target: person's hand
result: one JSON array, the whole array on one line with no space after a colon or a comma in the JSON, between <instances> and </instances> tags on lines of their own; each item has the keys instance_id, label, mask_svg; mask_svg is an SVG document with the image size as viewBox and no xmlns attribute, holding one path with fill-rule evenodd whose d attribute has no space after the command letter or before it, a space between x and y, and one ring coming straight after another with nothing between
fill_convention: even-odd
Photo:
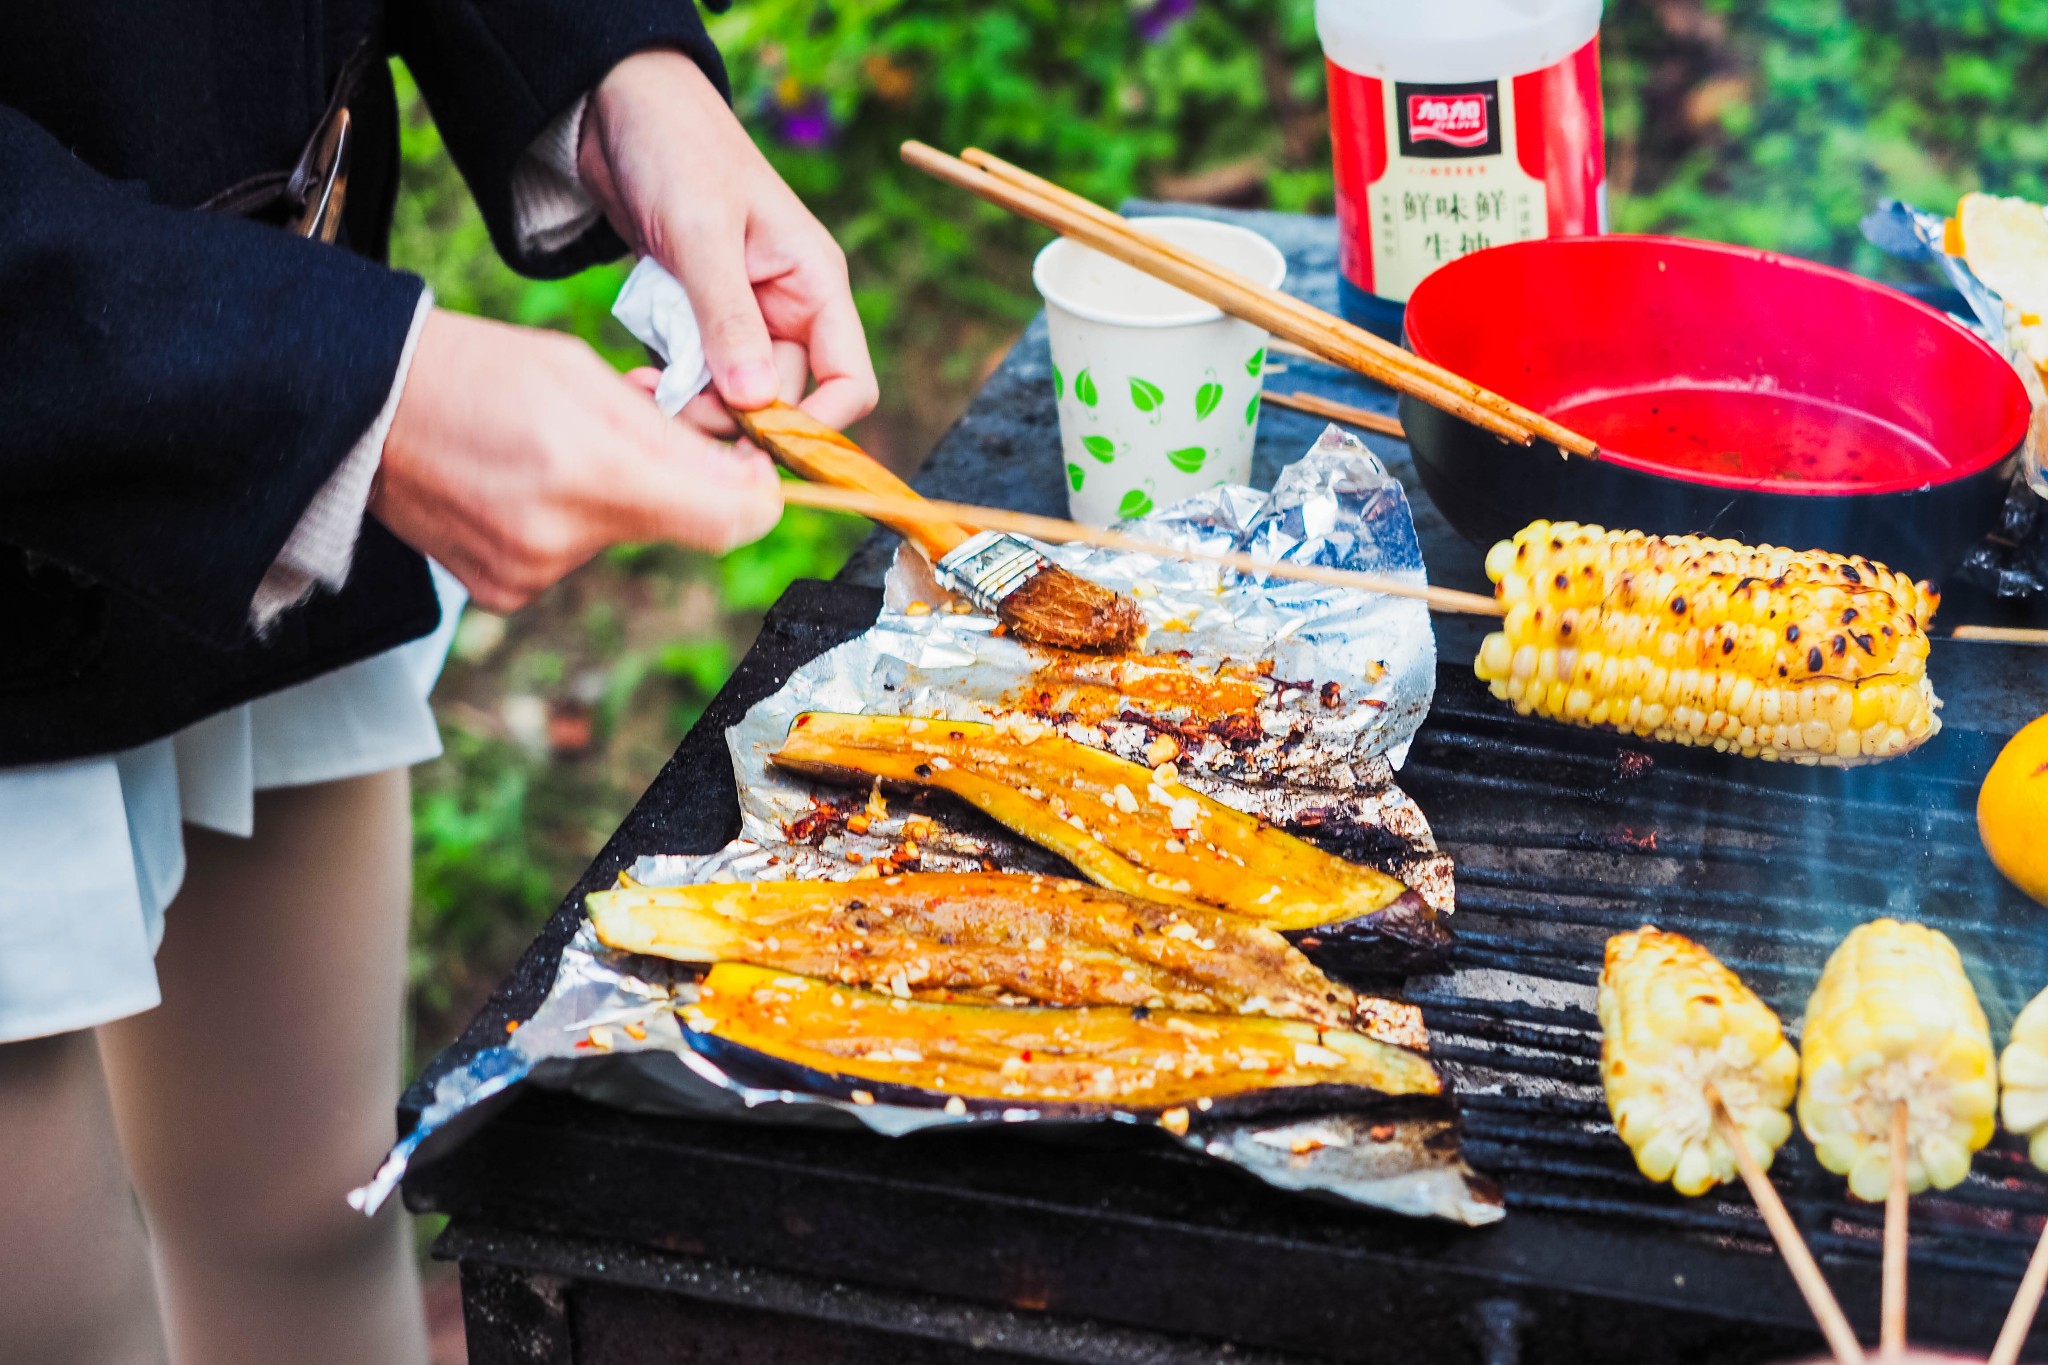
<instances>
[{"instance_id":1,"label":"person's hand","mask_svg":"<svg viewBox=\"0 0 2048 1365\"><path fill-rule=\"evenodd\" d=\"M664 539L717 554L763 535L781 515L779 481L765 455L715 441L685 424L667 420L645 394L574 337L434 311L424 325L382 456L370 509L390 531L451 569L483 608L500 613L517 609L610 544Z\"/></svg>"},{"instance_id":2,"label":"person's hand","mask_svg":"<svg viewBox=\"0 0 2048 1365\"><path fill-rule=\"evenodd\" d=\"M690 59L674 51L650 51L625 59L599 84L587 106L579 150L579 177L616 230L639 253L652 256L685 286L698 316L716 392L699 396L681 414L707 430L727 435L734 430L724 406L748 410L782 397L837 429L873 410L878 386L838 245L766 162L710 82ZM803 398L806 374L816 378L816 390Z\"/></svg>"}]
</instances>

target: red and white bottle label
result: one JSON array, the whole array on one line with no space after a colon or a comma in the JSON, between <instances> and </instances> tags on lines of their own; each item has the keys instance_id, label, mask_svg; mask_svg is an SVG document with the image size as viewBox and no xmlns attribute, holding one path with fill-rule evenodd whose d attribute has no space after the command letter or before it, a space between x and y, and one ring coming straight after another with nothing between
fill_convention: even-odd
<instances>
[{"instance_id":1,"label":"red and white bottle label","mask_svg":"<svg viewBox=\"0 0 2048 1365\"><path fill-rule=\"evenodd\" d=\"M1439 141L1460 149L1478 149L1486 146L1497 123L1490 112L1494 92L1487 90L1457 90L1441 93L1417 92L1411 88L1402 96L1405 139L1412 145L1428 141Z\"/></svg>"},{"instance_id":2,"label":"red and white bottle label","mask_svg":"<svg viewBox=\"0 0 2048 1365\"><path fill-rule=\"evenodd\" d=\"M1594 233L1604 229L1604 157L1597 38L1549 68L1506 79L1444 84L1383 81L1328 64L1342 273L1353 285L1381 297L1403 302L1423 276L1447 261L1491 245L1542 237Z\"/></svg>"}]
</instances>

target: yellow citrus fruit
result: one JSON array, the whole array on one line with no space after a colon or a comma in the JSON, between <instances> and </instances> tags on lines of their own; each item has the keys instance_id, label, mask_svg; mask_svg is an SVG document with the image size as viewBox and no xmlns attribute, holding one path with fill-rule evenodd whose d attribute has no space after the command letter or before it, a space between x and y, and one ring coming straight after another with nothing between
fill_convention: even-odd
<instances>
[{"instance_id":1,"label":"yellow citrus fruit","mask_svg":"<svg viewBox=\"0 0 2048 1365\"><path fill-rule=\"evenodd\" d=\"M2048 716L2042 716L2021 729L2004 747L1981 786L1977 812L1981 840L1996 867L2026 894L2048 905Z\"/></svg>"}]
</instances>

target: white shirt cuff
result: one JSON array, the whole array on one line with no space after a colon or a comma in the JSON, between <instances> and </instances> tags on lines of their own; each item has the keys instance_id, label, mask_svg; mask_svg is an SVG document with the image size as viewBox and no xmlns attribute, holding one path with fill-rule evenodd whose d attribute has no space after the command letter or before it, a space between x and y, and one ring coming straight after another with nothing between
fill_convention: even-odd
<instances>
[{"instance_id":1,"label":"white shirt cuff","mask_svg":"<svg viewBox=\"0 0 2048 1365\"><path fill-rule=\"evenodd\" d=\"M521 250L529 254L551 252L567 246L597 222L601 212L579 181L577 167L581 128L588 98L584 96L546 126L515 165L510 180L514 233Z\"/></svg>"},{"instance_id":2,"label":"white shirt cuff","mask_svg":"<svg viewBox=\"0 0 2048 1365\"><path fill-rule=\"evenodd\" d=\"M338 592L346 582L386 438L399 404L423 325L433 306L432 289L423 289L385 402L375 419L308 504L279 554L259 584L250 607L250 622L260 636L286 611L306 601L318 587Z\"/></svg>"}]
</instances>

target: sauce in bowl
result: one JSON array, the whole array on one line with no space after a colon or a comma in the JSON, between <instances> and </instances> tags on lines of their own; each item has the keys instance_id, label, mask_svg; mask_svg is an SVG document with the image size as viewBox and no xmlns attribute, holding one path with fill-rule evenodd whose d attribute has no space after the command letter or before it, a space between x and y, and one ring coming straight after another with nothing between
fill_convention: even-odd
<instances>
[{"instance_id":1,"label":"sauce in bowl","mask_svg":"<svg viewBox=\"0 0 2048 1365\"><path fill-rule=\"evenodd\" d=\"M1768 487L1781 492L1823 493L1916 487L1948 477L1953 465L1931 441L1867 411L1810 395L1744 386L1676 384L1586 397L1552 410L1557 420L1601 443L1605 458L1651 472L1677 474L1699 482L1730 487Z\"/></svg>"}]
</instances>

